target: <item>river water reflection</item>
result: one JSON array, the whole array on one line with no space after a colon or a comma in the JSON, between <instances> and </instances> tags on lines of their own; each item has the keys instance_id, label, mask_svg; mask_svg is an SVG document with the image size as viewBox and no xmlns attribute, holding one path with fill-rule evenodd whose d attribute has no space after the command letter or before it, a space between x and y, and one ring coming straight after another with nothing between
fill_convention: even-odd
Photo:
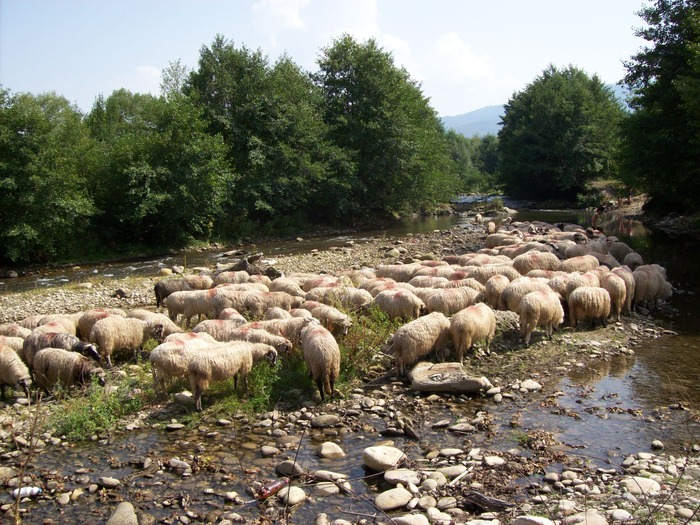
<instances>
[{"instance_id":1,"label":"river water reflection","mask_svg":"<svg viewBox=\"0 0 700 525\"><path fill-rule=\"evenodd\" d=\"M641 223L612 216L603 218L601 225L607 234L619 236L649 261L664 265L675 290L669 308L656 316L658 323L679 334L646 341L633 348L635 353L598 361L590 367L573 367L566 377L547 387L547 391L560 390L555 409L527 398L496 405L489 400L449 401L432 404L429 413L412 414L421 433L421 442L396 438L396 442L411 458L423 458L426 444L464 448L479 446L502 451L519 445L518 435L532 428L553 431L570 452L602 465L608 460L617 465L626 454L649 449L652 440L661 439L669 451L681 454L689 445L700 442L700 429L681 407L700 407L700 333L698 293L700 286L693 258L699 253L698 246L647 231ZM253 503L240 507L225 502L223 493L237 491L248 501L246 471L251 477L274 479L274 466L281 458L261 459L259 446L275 442L265 430L253 428L239 429L234 426L198 430L188 434L135 430L117 438L109 445L92 444L78 449L58 449L38 457L33 467L41 471L54 471L79 483L77 472L87 472L91 480L104 476L130 479L120 497L144 506L157 520L184 514L183 499L198 513L234 511L250 519L262 511ZM331 437L348 453L342 460L320 461L310 436L298 453L299 462L348 474L356 495L315 496L294 513L293 523L311 523L319 511L343 517L338 508L371 514L376 511L366 498L373 499L372 486L375 482L364 480L360 454L369 441L364 433L352 432ZM64 279L76 281L95 271L103 275L147 272L152 276L154 266L181 264L186 257L188 267L215 265L220 252L195 252L131 263L103 265L82 269L82 276L70 271L34 279L33 286L49 286ZM443 217L403 224L400 228L325 239L257 246L249 251L261 251L272 258L277 254L343 245L347 240L446 229L461 224L458 217ZM114 504L106 494L101 505L69 505L58 510L53 501L38 502L30 512L30 523L41 523L44 518L60 519L72 522L105 520ZM477 433L468 437L431 429L434 422L475 414L480 408L491 412L498 423L492 434ZM195 476L186 477L168 468L144 478L129 462L150 457L180 458L201 468ZM518 214L517 220L590 224L590 213L533 212ZM512 430L506 423L517 414L521 426ZM6 281L0 290L12 290L13 283ZM297 451L291 448L285 455L293 458ZM410 402L400 410L410 411Z\"/></svg>"}]
</instances>

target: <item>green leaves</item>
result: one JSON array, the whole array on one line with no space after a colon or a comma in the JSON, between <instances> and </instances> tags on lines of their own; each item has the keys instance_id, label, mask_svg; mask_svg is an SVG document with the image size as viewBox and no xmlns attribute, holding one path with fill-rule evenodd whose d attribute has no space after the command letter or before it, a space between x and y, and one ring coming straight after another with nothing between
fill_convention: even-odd
<instances>
[{"instance_id":1,"label":"green leaves","mask_svg":"<svg viewBox=\"0 0 700 525\"><path fill-rule=\"evenodd\" d=\"M561 198L573 201L578 193L582 192L587 182L596 177L615 176L613 159L616 153L619 140L619 123L623 115L623 110L610 89L595 76L590 77L583 71L572 66L561 71L551 65L535 80L506 104L502 130L498 134L501 156L501 175L507 193L515 197L544 199Z\"/></svg>"}]
</instances>

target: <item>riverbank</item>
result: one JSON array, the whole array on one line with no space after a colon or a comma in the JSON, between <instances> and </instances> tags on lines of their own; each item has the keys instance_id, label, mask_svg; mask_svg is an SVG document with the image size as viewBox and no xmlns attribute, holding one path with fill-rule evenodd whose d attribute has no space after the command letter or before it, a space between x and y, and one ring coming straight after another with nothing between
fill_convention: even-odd
<instances>
[{"instance_id":1,"label":"riverbank","mask_svg":"<svg viewBox=\"0 0 700 525\"><path fill-rule=\"evenodd\" d=\"M231 460L230 428L251 432L234 455L251 477L264 480L295 454L298 446L313 449L327 441L340 442L349 452L350 443L399 446L408 456L402 484L410 489L414 516L432 517L434 523L475 523L510 523L525 515L543 516L562 522L587 510L610 522L634 516L638 522L692 523L698 489L697 442L687 441L684 453L665 454L651 441L633 457L611 457L600 466L558 439L555 431L525 422L539 411L560 411L564 421L577 415L558 406L557 380L572 370L633 353L636 346L650 339L673 337L648 315L634 314L604 328L582 331L562 328L551 342L538 336L529 347L522 346L513 315L502 314L491 355L467 358L466 369L470 375L488 377L494 388L481 397L476 413L468 395L417 395L406 383L389 376L346 391L330 403L318 405L313 389L304 389L253 418L232 413L229 419L205 413L194 430L180 424L187 405L175 402L153 404L120 423L115 435L93 437L102 448L144 429L180 436L174 449L139 452L133 465L124 459L80 472L40 468L42 455L59 455L75 446L63 437L46 431L27 481L45 488L38 507L54 506L67 515L74 505L92 506L101 517L119 500L140 502L139 517L148 522L185 523L189 520L223 523L227 520L254 523L311 523L323 509L329 517L359 524L377 509L353 495L360 487L328 496L317 493L318 472L325 467L356 472L363 462L356 456L335 463L312 452L305 456L306 467L297 484L309 494L297 507L263 505L260 509L238 504L251 498L249 494L226 491L220 477L205 478L208 472L220 472L230 485L242 472ZM477 251L485 237L482 224L402 238L385 237L291 256L282 256L267 262L278 270L336 274L348 269ZM41 313L68 313L101 306L123 308L154 307L153 284L161 278L156 266L151 277L116 281L99 276L65 287L0 296L2 323ZM25 405L5 405L0 416L0 435L3 466L16 469L31 438ZM474 505L475 493L507 501L510 505ZM139 375L138 367L124 364L113 371L113 378ZM647 482L627 481L632 475L657 481L635 495L636 486ZM651 427L668 416L669 407L654 415L645 414ZM518 441L502 448L497 442L506 432L515 433ZM175 503L172 496L180 491L188 495L188 506ZM39 515L35 504L26 502L27 518ZM383 492L386 487L373 481L369 494ZM228 502L216 513L211 500ZM171 490L158 492L165 479ZM14 476L2 480L11 489ZM392 523L380 513L377 522ZM140 492L151 494L143 500L137 499ZM366 481L354 480L352 485L364 485ZM118 475L104 476L111 469Z\"/></svg>"}]
</instances>

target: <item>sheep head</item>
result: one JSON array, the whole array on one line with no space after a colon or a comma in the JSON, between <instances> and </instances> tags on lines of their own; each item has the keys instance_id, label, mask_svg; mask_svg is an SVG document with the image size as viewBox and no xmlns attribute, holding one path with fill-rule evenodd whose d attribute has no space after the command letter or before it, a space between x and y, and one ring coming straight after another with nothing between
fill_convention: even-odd
<instances>
[{"instance_id":1,"label":"sheep head","mask_svg":"<svg viewBox=\"0 0 700 525\"><path fill-rule=\"evenodd\" d=\"M18 381L18 386L22 388L23 392L24 391L27 398L30 398L30 390L29 388L31 384L31 379L29 378L23 378Z\"/></svg>"},{"instance_id":2,"label":"sheep head","mask_svg":"<svg viewBox=\"0 0 700 525\"><path fill-rule=\"evenodd\" d=\"M274 349L270 349L265 355L269 362L271 367L275 367L276 366L277 358L277 351Z\"/></svg>"}]
</instances>

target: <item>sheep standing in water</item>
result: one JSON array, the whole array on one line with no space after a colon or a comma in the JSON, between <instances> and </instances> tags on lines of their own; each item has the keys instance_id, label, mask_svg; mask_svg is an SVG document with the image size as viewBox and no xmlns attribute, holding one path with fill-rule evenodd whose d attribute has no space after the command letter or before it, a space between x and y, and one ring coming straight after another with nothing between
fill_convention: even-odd
<instances>
[{"instance_id":1,"label":"sheep standing in water","mask_svg":"<svg viewBox=\"0 0 700 525\"><path fill-rule=\"evenodd\" d=\"M324 327L314 321L301 331L301 343L305 361L313 379L317 386L322 401L325 401L325 395L333 396L335 389L335 383L339 375L341 355L337 342L331 333Z\"/></svg>"}]
</instances>

